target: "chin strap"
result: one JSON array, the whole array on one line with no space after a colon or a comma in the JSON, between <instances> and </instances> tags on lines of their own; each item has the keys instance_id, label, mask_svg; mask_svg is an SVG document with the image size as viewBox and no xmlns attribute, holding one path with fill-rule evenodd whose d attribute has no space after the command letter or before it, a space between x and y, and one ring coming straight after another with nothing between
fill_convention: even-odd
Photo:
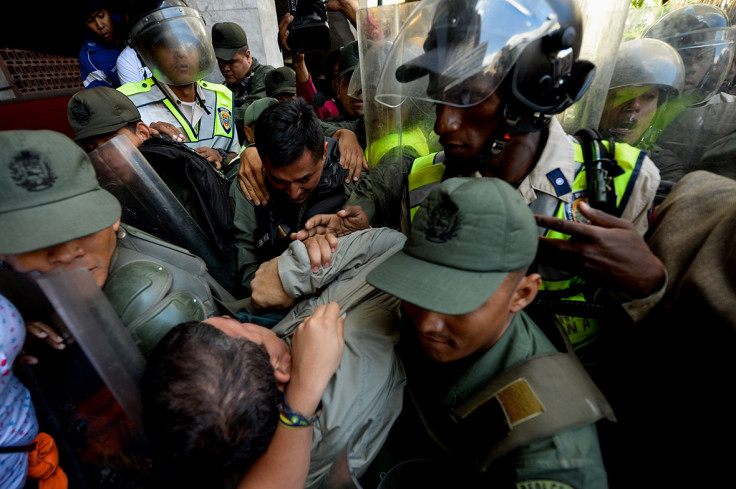
<instances>
[{"instance_id":1,"label":"chin strap","mask_svg":"<svg viewBox=\"0 0 736 489\"><path fill-rule=\"evenodd\" d=\"M541 130L545 125L550 116L545 115L537 112L530 115L521 115L510 108L510 104L505 103L503 110L503 120L496 132L496 136L492 142L482 151L481 159L487 159L499 154L504 149L505 145L515 134L536 132Z\"/></svg>"}]
</instances>

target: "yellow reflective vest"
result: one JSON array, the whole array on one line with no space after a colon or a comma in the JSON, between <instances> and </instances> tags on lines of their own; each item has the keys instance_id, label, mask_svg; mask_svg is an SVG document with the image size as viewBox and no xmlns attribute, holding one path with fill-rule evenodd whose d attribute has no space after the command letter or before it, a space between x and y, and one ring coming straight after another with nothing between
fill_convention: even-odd
<instances>
[{"instance_id":1,"label":"yellow reflective vest","mask_svg":"<svg viewBox=\"0 0 736 489\"><path fill-rule=\"evenodd\" d=\"M186 144L191 147L209 147L230 152L235 134L233 115L233 108L232 91L223 85L202 81L197 82L207 95L205 113L196 125L192 126L189 121L167 96L151 77L141 82L128 83L117 89L123 93L139 108L150 104L163 103L179 123L189 140ZM214 105L211 105L212 99L209 94L214 95Z\"/></svg>"}]
</instances>

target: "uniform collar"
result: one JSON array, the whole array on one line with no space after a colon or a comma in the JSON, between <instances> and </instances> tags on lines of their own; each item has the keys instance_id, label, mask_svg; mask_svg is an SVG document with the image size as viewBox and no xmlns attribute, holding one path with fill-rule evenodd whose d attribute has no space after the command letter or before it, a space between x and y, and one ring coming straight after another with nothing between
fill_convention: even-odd
<instances>
[{"instance_id":1,"label":"uniform collar","mask_svg":"<svg viewBox=\"0 0 736 489\"><path fill-rule=\"evenodd\" d=\"M521 182L518 187L519 192L528 204L537 199L537 192L543 192L567 203L571 202L571 191L575 176L575 155L574 144L568 135L566 135L556 118L552 116L546 127L548 134L546 144L538 161L533 169Z\"/></svg>"}]
</instances>

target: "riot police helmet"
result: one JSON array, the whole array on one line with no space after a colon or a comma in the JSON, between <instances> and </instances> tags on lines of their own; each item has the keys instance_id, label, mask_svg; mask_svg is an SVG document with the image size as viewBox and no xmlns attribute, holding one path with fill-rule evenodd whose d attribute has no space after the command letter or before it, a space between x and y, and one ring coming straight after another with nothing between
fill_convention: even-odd
<instances>
[{"instance_id":1,"label":"riot police helmet","mask_svg":"<svg viewBox=\"0 0 736 489\"><path fill-rule=\"evenodd\" d=\"M397 37L381 76L376 99L394 107L408 97L417 97L436 103L468 108L479 103L498 90L502 90L508 119L514 116L535 114L547 117L561 112L578 100L591 84L595 71L594 64L579 59L583 33L582 17L573 0L425 0L416 8Z\"/></svg>"},{"instance_id":2,"label":"riot police helmet","mask_svg":"<svg viewBox=\"0 0 736 489\"><path fill-rule=\"evenodd\" d=\"M670 45L657 39L642 38L628 41L622 44L617 55L616 63L608 91L625 87L636 86L648 86L657 88L660 93L660 104L669 98L679 96L684 88L685 68L679 53Z\"/></svg>"},{"instance_id":3,"label":"riot police helmet","mask_svg":"<svg viewBox=\"0 0 736 489\"><path fill-rule=\"evenodd\" d=\"M736 32L729 24L726 14L716 6L704 4L695 4L679 8L668 13L660 19L645 32L644 37L658 39L668 43L678 51L685 65L684 93L694 104L707 99L719 89L730 69L733 55Z\"/></svg>"},{"instance_id":4,"label":"riot police helmet","mask_svg":"<svg viewBox=\"0 0 736 489\"><path fill-rule=\"evenodd\" d=\"M195 9L189 7L183 0L141 0L132 4L130 12L131 26L130 35L132 45L156 79L167 84L180 86L188 85L204 78L211 74L216 64L215 54L201 14Z\"/></svg>"}]
</instances>

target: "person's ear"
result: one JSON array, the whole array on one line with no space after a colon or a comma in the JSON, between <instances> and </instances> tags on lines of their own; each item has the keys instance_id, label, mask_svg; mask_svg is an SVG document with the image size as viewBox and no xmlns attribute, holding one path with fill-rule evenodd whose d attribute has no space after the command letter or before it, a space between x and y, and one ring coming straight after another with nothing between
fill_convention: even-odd
<instances>
[{"instance_id":1,"label":"person's ear","mask_svg":"<svg viewBox=\"0 0 736 489\"><path fill-rule=\"evenodd\" d=\"M254 143L254 137L253 130L250 126L246 125L243 126L246 141L250 144Z\"/></svg>"},{"instance_id":2,"label":"person's ear","mask_svg":"<svg viewBox=\"0 0 736 489\"><path fill-rule=\"evenodd\" d=\"M541 276L537 273L532 273L523 277L518 284L512 298L510 306L510 313L516 313L523 309L534 300L541 284Z\"/></svg>"},{"instance_id":3,"label":"person's ear","mask_svg":"<svg viewBox=\"0 0 736 489\"><path fill-rule=\"evenodd\" d=\"M141 140L145 141L151 138L151 131L148 125L139 120L136 126L136 134Z\"/></svg>"},{"instance_id":4,"label":"person's ear","mask_svg":"<svg viewBox=\"0 0 736 489\"><path fill-rule=\"evenodd\" d=\"M289 382L290 378L290 368L287 372L283 365L278 365L274 367L274 375L276 380L279 385L285 385Z\"/></svg>"}]
</instances>

